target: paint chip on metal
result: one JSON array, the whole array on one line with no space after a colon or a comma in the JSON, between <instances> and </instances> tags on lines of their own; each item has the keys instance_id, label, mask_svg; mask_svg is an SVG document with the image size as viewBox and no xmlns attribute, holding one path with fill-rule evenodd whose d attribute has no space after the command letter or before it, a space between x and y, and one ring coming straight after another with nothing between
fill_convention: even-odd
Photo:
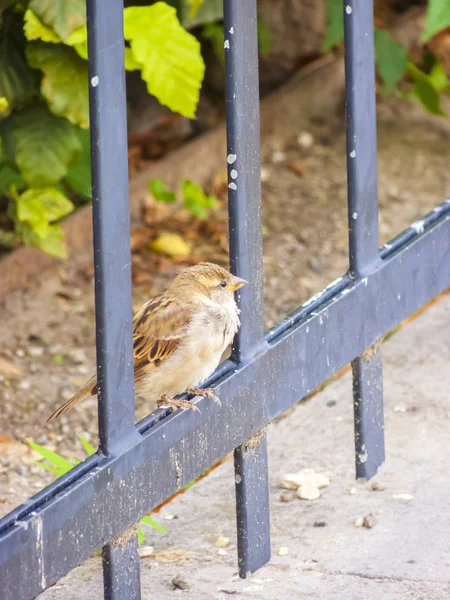
<instances>
[{"instance_id":1,"label":"paint chip on metal","mask_svg":"<svg viewBox=\"0 0 450 600\"><path fill-rule=\"evenodd\" d=\"M235 154L229 154L227 157L227 161L230 165L234 163L236 161L237 157L237 155Z\"/></svg>"},{"instance_id":2,"label":"paint chip on metal","mask_svg":"<svg viewBox=\"0 0 450 600\"><path fill-rule=\"evenodd\" d=\"M233 190L237 190L237 185L233 182L231 182L228 187Z\"/></svg>"},{"instance_id":3,"label":"paint chip on metal","mask_svg":"<svg viewBox=\"0 0 450 600\"><path fill-rule=\"evenodd\" d=\"M225 40L224 45L224 49L230 49L230 44L229 40Z\"/></svg>"},{"instance_id":4,"label":"paint chip on metal","mask_svg":"<svg viewBox=\"0 0 450 600\"><path fill-rule=\"evenodd\" d=\"M236 179L238 175L237 170L233 169L232 169L230 173L230 175L232 179Z\"/></svg>"},{"instance_id":5,"label":"paint chip on metal","mask_svg":"<svg viewBox=\"0 0 450 600\"><path fill-rule=\"evenodd\" d=\"M346 12L349 16L352 12L352 7L348 5L347 4L345 11L346 9Z\"/></svg>"},{"instance_id":6,"label":"paint chip on metal","mask_svg":"<svg viewBox=\"0 0 450 600\"><path fill-rule=\"evenodd\" d=\"M234 28L233 26L229 29L229 33L233 35L234 33Z\"/></svg>"},{"instance_id":7,"label":"paint chip on metal","mask_svg":"<svg viewBox=\"0 0 450 600\"><path fill-rule=\"evenodd\" d=\"M358 216L357 212L354 212L352 216L354 220L356 220Z\"/></svg>"},{"instance_id":8,"label":"paint chip on metal","mask_svg":"<svg viewBox=\"0 0 450 600\"><path fill-rule=\"evenodd\" d=\"M97 76L95 76L91 78L91 84L93 88L97 87L99 82L99 77Z\"/></svg>"},{"instance_id":9,"label":"paint chip on metal","mask_svg":"<svg viewBox=\"0 0 450 600\"><path fill-rule=\"evenodd\" d=\"M355 158L356 156L356 152L357 151L353 150L349 153L349 155L351 158Z\"/></svg>"},{"instance_id":10,"label":"paint chip on metal","mask_svg":"<svg viewBox=\"0 0 450 600\"><path fill-rule=\"evenodd\" d=\"M418 234L423 233L424 229L424 222L425 221L421 220L413 223L410 227L418 233Z\"/></svg>"}]
</instances>

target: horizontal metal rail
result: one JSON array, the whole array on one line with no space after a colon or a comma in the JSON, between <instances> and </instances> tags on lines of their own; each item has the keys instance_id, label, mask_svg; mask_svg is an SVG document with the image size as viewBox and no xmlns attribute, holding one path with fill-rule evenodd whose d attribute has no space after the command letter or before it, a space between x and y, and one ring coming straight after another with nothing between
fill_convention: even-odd
<instances>
[{"instance_id":1,"label":"horizontal metal rail","mask_svg":"<svg viewBox=\"0 0 450 600\"><path fill-rule=\"evenodd\" d=\"M450 285L450 201L446 201L425 219L412 239L401 245L395 244L371 272L347 285L324 302L305 315L311 307L303 307L266 335L268 344L264 352L239 365L228 362L219 372L226 372L216 383L223 404L222 409L210 402L199 400L200 414L189 411L176 412L163 419L164 411L157 411L138 425L139 437L137 442L118 455L109 457L95 456L3 519L0 525L0 580L2 584L2 600L23 600L34 597L114 538L221 458L248 440L279 415L389 332L395 326ZM227 425L227 436L222 435L225 421Z\"/></svg>"}]
</instances>

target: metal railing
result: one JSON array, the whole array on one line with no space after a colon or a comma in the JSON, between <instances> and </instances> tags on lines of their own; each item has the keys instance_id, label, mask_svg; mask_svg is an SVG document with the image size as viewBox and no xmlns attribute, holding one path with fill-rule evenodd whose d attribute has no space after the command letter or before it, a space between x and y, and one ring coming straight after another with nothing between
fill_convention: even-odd
<instances>
[{"instance_id":1,"label":"metal railing","mask_svg":"<svg viewBox=\"0 0 450 600\"><path fill-rule=\"evenodd\" d=\"M134 523L227 454L235 451L235 468L239 571L242 578L267 562L270 556L266 425L349 362L353 365L356 477L370 478L384 461L382 382L380 351L377 342L396 325L450 285L450 200L443 203L384 247L378 249L375 92L372 2L344 2L347 112L347 146L350 248L350 270L266 333L263 329L263 295L256 15L256 0L224 0L227 97L227 162L229 171L230 259L232 270L250 282L242 291L240 302L242 323L231 358L220 366L208 383L216 386L223 407L200 399L201 412L160 410L134 425L130 255L122 0L109 0L107 12L101 0L87 0L88 16L97 334L100 446L98 452L5 517L0 524L0 599L23 600L35 597L102 546L105 598L111 600L140 599L139 562Z\"/></svg>"}]
</instances>

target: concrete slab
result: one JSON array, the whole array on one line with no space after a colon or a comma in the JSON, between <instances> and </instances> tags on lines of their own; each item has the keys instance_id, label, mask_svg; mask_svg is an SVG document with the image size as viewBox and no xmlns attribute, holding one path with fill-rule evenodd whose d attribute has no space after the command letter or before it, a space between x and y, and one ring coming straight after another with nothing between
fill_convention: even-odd
<instances>
[{"instance_id":1,"label":"concrete slab","mask_svg":"<svg viewBox=\"0 0 450 600\"><path fill-rule=\"evenodd\" d=\"M354 481L352 401L350 374L345 375L309 401L299 405L288 416L270 427L268 434L269 446L273 559L270 564L245 581L237 579L235 529L234 482L232 465L229 461L162 510L158 518L168 530L166 537L147 528L145 543L154 547L155 555L141 560L142 598L171 598L184 593L200 600L221 598L332 600L336 599L443 600L450 595L450 485L449 468L450 426L450 296L445 296L383 345L387 461L376 479L382 491L373 491L371 482L359 484ZM102 598L101 560L93 557L41 596L45 600L86 600ZM328 474L331 481L318 500L305 501L295 498L289 503L280 502L279 480L282 475L306 467ZM369 514L375 515L376 523L372 528L356 527L354 521ZM190 592L175 590L171 582L177 574L189 584ZM231 539L230 544L220 551L215 542L220 535ZM287 555L277 555L279 547L287 548ZM175 548L183 552L166 554Z\"/></svg>"}]
</instances>

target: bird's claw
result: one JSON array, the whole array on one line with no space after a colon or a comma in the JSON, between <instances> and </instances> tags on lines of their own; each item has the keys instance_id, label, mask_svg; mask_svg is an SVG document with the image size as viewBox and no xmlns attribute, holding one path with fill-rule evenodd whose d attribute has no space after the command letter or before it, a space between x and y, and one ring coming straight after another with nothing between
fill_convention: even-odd
<instances>
[{"instance_id":1,"label":"bird's claw","mask_svg":"<svg viewBox=\"0 0 450 600\"><path fill-rule=\"evenodd\" d=\"M176 399L171 398L167 395L163 395L157 402L157 407L159 408L168 406L175 409L179 408L183 408L188 410L192 410L196 411L200 413L200 409L196 405L191 402L186 400Z\"/></svg>"},{"instance_id":2,"label":"bird's claw","mask_svg":"<svg viewBox=\"0 0 450 600\"><path fill-rule=\"evenodd\" d=\"M212 388L190 388L186 391L189 393L198 396L206 397L209 398L215 402L218 406L222 406L220 399L215 393Z\"/></svg>"}]
</instances>

